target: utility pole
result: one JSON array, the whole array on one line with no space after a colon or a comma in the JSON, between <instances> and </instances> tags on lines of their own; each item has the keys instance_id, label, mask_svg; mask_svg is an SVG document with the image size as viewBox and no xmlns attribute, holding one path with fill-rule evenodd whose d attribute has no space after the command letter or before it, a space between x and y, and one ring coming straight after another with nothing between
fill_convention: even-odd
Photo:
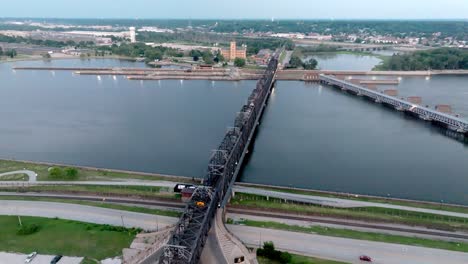
<instances>
[{"instance_id":1,"label":"utility pole","mask_svg":"<svg viewBox=\"0 0 468 264\"><path fill-rule=\"evenodd\" d=\"M122 226L125 227L123 216L122 214L121 216Z\"/></svg>"},{"instance_id":2,"label":"utility pole","mask_svg":"<svg viewBox=\"0 0 468 264\"><path fill-rule=\"evenodd\" d=\"M20 216L18 212L18 207L16 207L17 215L20 227L21 225L22 227L22 222Z\"/></svg>"}]
</instances>

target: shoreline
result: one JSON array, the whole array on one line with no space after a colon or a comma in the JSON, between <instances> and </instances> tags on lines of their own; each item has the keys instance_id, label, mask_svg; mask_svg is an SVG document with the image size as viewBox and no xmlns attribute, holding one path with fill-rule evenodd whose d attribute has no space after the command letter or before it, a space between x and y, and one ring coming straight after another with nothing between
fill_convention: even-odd
<instances>
[{"instance_id":1,"label":"shoreline","mask_svg":"<svg viewBox=\"0 0 468 264\"><path fill-rule=\"evenodd\" d=\"M241 182L236 181L234 185L238 185L248 187L255 187L265 189L273 189L279 191L283 190L298 191L321 194L324 195L333 195L345 198L359 198L380 199L388 201L392 201L409 203L413 203L429 205L443 206L464 208L468 209L468 205L452 203L442 203L431 201L410 199L394 197L389 197L373 195L369 195L345 192L339 192L314 189L308 189L293 187L275 185ZM173 175L150 172L145 172L128 170L104 168L59 163L49 162L33 161L12 159L0 158L0 161L6 161L23 163L35 165L57 166L62 167L72 167L89 171L122 173L135 175L159 177L171 179L176 183L178 179L182 180L192 181L194 180L201 183L203 179L195 177Z\"/></svg>"},{"instance_id":2,"label":"shoreline","mask_svg":"<svg viewBox=\"0 0 468 264\"><path fill-rule=\"evenodd\" d=\"M202 180L196 177L182 176L166 174L146 172L126 170L116 169L104 168L88 166L84 166L71 164L58 163L54 162L38 161L22 160L16 159L0 158L0 161L5 161L22 163L34 165L38 165L64 167L71 167L75 168L89 171L104 172L109 172L129 174L145 176L151 176L164 178L171 179L177 179L193 181L191 180L200 181ZM42 182L47 182L46 180Z\"/></svg>"}]
</instances>

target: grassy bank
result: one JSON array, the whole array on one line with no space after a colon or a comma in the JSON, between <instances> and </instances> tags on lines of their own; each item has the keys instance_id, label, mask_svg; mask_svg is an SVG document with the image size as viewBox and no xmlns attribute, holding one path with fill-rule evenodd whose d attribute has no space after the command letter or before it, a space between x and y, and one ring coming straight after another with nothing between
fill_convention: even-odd
<instances>
[{"instance_id":1,"label":"grassy bank","mask_svg":"<svg viewBox=\"0 0 468 264\"><path fill-rule=\"evenodd\" d=\"M468 243L462 243L442 241L411 237L403 236L382 234L376 233L356 231L352 230L315 226L306 227L302 226L282 224L284 223L261 221L245 220L238 223L243 225L257 227L281 230L322 235L329 236L371 241L391 243L425 247L464 252L468 252Z\"/></svg>"},{"instance_id":2,"label":"grassy bank","mask_svg":"<svg viewBox=\"0 0 468 264\"><path fill-rule=\"evenodd\" d=\"M102 169L97 169L71 166L46 164L47 163L37 163L6 160L0 160L0 173L21 170L30 170L36 172L38 175L38 180L48 181L49 180L67 180L67 177L51 177L49 174L49 168L56 167L63 170L67 167L73 167L77 169L78 173L75 180L91 181L92 180L103 180L101 181L110 180L129 179L152 180L160 180L180 182L181 181L185 182L190 181L186 178L166 175L145 173L130 172Z\"/></svg>"},{"instance_id":3,"label":"grassy bank","mask_svg":"<svg viewBox=\"0 0 468 264\"><path fill-rule=\"evenodd\" d=\"M0 186L0 191L9 192L37 192L60 193L87 194L106 196L122 196L127 197L131 196L136 197L159 198L170 199L178 199L179 196L167 187L143 186L116 186L94 185L37 185L31 186L22 187L24 186L6 187Z\"/></svg>"},{"instance_id":4,"label":"grassy bank","mask_svg":"<svg viewBox=\"0 0 468 264\"><path fill-rule=\"evenodd\" d=\"M434 203L421 201L401 200L389 198L371 197L367 196L346 194L333 193L322 191L299 189L284 188L278 187L260 186L245 184L241 184L242 186L246 186L258 188L267 190L290 193L306 195L315 196L344 199L360 201L379 203L397 205L412 207L429 209L446 211L464 213L468 214L468 207L466 207L448 204Z\"/></svg>"},{"instance_id":5,"label":"grassy bank","mask_svg":"<svg viewBox=\"0 0 468 264\"><path fill-rule=\"evenodd\" d=\"M0 176L0 181L28 181L29 177L27 174L19 173L18 174L14 174L2 176Z\"/></svg>"},{"instance_id":6,"label":"grassy bank","mask_svg":"<svg viewBox=\"0 0 468 264\"><path fill-rule=\"evenodd\" d=\"M42 197L33 197L11 196L0 196L0 200L8 200L31 201L56 202L65 203L85 205L105 208L118 210L135 212L149 214L173 217L180 217L181 213L173 210L154 209L141 206L132 206L113 203L99 202L91 201L73 200L56 198Z\"/></svg>"},{"instance_id":7,"label":"grassy bank","mask_svg":"<svg viewBox=\"0 0 468 264\"><path fill-rule=\"evenodd\" d=\"M292 259L290 263L291 264L345 264L344 262L340 262L329 260L322 259L311 257L304 256L292 254ZM259 263L260 264L280 264L280 262L270 260L266 258L262 257L258 257L257 259Z\"/></svg>"},{"instance_id":8,"label":"grassy bank","mask_svg":"<svg viewBox=\"0 0 468 264\"><path fill-rule=\"evenodd\" d=\"M325 217L330 217L390 223L395 223L416 226L424 226L429 228L452 231L459 230L468 230L468 219L464 218L446 216L409 211L376 207L342 208L322 207L322 206L298 204L282 201L284 200L271 198L267 201L266 197L255 195L238 193L231 201L231 205L258 210L273 211Z\"/></svg>"},{"instance_id":9,"label":"grassy bank","mask_svg":"<svg viewBox=\"0 0 468 264\"><path fill-rule=\"evenodd\" d=\"M136 231L131 229L117 229L103 225L91 224L74 221L33 217L21 217L22 225L30 225L34 224L39 226L39 230L35 233L28 235L17 235L18 223L18 218L15 216L0 216L0 224L2 232L0 232L0 251L27 253L35 251L41 254L61 254L71 256L84 256L100 260L111 257L122 255L122 249L128 247L136 235Z\"/></svg>"}]
</instances>

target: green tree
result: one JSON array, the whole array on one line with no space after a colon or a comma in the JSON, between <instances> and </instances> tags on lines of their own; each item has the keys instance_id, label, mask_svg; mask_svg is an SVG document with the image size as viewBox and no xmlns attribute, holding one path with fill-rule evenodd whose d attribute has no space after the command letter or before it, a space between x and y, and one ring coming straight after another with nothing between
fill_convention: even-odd
<instances>
[{"instance_id":1,"label":"green tree","mask_svg":"<svg viewBox=\"0 0 468 264\"><path fill-rule=\"evenodd\" d=\"M3 56L3 50L1 46L0 49L0 56Z\"/></svg>"},{"instance_id":2,"label":"green tree","mask_svg":"<svg viewBox=\"0 0 468 264\"><path fill-rule=\"evenodd\" d=\"M302 66L303 64L302 60L296 55L293 55L290 60L289 63L289 67L293 68L297 68Z\"/></svg>"},{"instance_id":3,"label":"green tree","mask_svg":"<svg viewBox=\"0 0 468 264\"><path fill-rule=\"evenodd\" d=\"M207 50L208 51L204 51L202 56L203 60L206 64L213 64L214 62L214 57L211 51Z\"/></svg>"},{"instance_id":4,"label":"green tree","mask_svg":"<svg viewBox=\"0 0 468 264\"><path fill-rule=\"evenodd\" d=\"M312 70L316 69L316 68L318 64L317 60L313 58L312 57L309 61L303 64L304 69L308 70Z\"/></svg>"},{"instance_id":5,"label":"green tree","mask_svg":"<svg viewBox=\"0 0 468 264\"><path fill-rule=\"evenodd\" d=\"M49 169L49 176L54 179L56 179L61 178L63 173L61 169L58 167L53 167Z\"/></svg>"},{"instance_id":6,"label":"green tree","mask_svg":"<svg viewBox=\"0 0 468 264\"><path fill-rule=\"evenodd\" d=\"M78 170L75 168L70 167L65 169L65 174L68 180L69 179L76 179L78 175Z\"/></svg>"},{"instance_id":7,"label":"green tree","mask_svg":"<svg viewBox=\"0 0 468 264\"><path fill-rule=\"evenodd\" d=\"M9 50L5 52L5 55L11 58L13 58L17 56L17 51L14 49L10 50Z\"/></svg>"},{"instance_id":8,"label":"green tree","mask_svg":"<svg viewBox=\"0 0 468 264\"><path fill-rule=\"evenodd\" d=\"M238 67L244 67L246 64L246 60L242 58L235 58L234 63L235 66Z\"/></svg>"}]
</instances>

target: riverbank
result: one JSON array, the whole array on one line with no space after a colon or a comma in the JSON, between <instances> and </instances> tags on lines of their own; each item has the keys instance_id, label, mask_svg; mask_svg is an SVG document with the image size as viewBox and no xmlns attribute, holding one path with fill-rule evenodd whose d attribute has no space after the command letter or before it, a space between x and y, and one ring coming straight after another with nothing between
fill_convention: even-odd
<instances>
[{"instance_id":1,"label":"riverbank","mask_svg":"<svg viewBox=\"0 0 468 264\"><path fill-rule=\"evenodd\" d=\"M61 180L49 176L49 167L68 168L70 167L78 169L78 177L74 180L79 181L98 181L132 180L146 180L157 181L159 180L176 182L191 182L195 184L199 184L201 179L182 176L169 175L154 173L110 169L46 162L37 162L20 160L4 159L0 159L0 173L26 169L27 170L35 171L38 175L37 177L39 181L52 181ZM402 199L394 197L384 197L368 195L363 195L350 193L298 188L270 185L249 183L237 182L236 185L248 187L252 187L283 192L345 199L369 202L382 203L430 209L464 213L468 213L468 206L456 204L441 203L418 200Z\"/></svg>"}]
</instances>

